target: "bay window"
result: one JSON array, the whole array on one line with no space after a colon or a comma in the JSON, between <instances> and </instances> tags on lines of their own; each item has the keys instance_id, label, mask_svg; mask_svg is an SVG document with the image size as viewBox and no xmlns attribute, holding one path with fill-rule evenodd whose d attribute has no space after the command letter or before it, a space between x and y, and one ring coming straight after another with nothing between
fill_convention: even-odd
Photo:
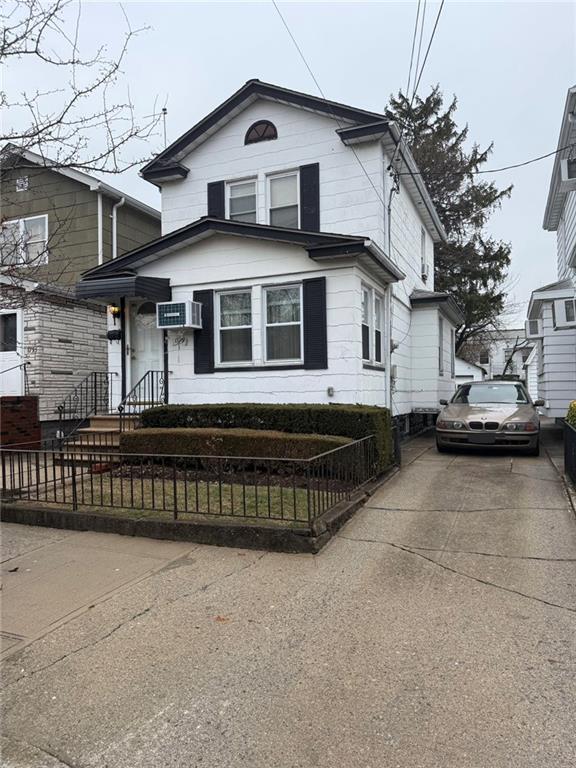
<instances>
[{"instance_id":1,"label":"bay window","mask_svg":"<svg viewBox=\"0 0 576 768\"><path fill-rule=\"evenodd\" d=\"M293 285L264 288L265 335L265 362L286 361L300 361L302 356L302 315L301 310L302 298L300 285Z\"/></svg>"},{"instance_id":2,"label":"bay window","mask_svg":"<svg viewBox=\"0 0 576 768\"><path fill-rule=\"evenodd\" d=\"M269 224L273 226L293 228L299 228L299 195L298 172L290 172L292 173L279 174L268 177Z\"/></svg>"},{"instance_id":3,"label":"bay window","mask_svg":"<svg viewBox=\"0 0 576 768\"><path fill-rule=\"evenodd\" d=\"M257 223L257 184L255 179L243 181L228 184L228 217L232 220L249 223Z\"/></svg>"},{"instance_id":4,"label":"bay window","mask_svg":"<svg viewBox=\"0 0 576 768\"><path fill-rule=\"evenodd\" d=\"M225 292L218 294L218 309L217 316L219 323L219 363L229 363L252 362L252 303L250 290Z\"/></svg>"}]
</instances>

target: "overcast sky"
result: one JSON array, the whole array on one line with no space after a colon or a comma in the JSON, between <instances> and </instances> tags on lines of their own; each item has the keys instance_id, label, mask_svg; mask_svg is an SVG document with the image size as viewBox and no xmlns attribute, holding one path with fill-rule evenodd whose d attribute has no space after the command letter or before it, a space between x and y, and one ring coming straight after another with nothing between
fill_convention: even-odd
<instances>
[{"instance_id":1,"label":"overcast sky","mask_svg":"<svg viewBox=\"0 0 576 768\"><path fill-rule=\"evenodd\" d=\"M494 141L494 150L489 166L493 168L523 161L556 149L567 89L576 82L576 15L574 2L456 2L446 1L418 92L424 95L437 82L449 99L455 93L459 99L458 122L470 124L470 139L484 145ZM214 2L123 2L132 25L151 28L132 43L123 71L135 105L144 114L156 97L168 107L168 141L172 141L252 77L315 94L317 89L281 22L271 2ZM279 5L327 98L375 111L383 110L389 95L406 85L416 7L415 0L400 2L283 2ZM494 176L502 187L514 183L513 196L489 222L489 233L512 243L512 277L516 282L515 299L526 302L533 288L556 279L555 234L542 231L542 223L553 158ZM94 2L83 5L83 41L112 43L123 22L117 3ZM159 193L132 170L105 180L159 208ZM427 2L425 42L428 38L439 4ZM163 147L157 138L153 150Z\"/></svg>"}]
</instances>

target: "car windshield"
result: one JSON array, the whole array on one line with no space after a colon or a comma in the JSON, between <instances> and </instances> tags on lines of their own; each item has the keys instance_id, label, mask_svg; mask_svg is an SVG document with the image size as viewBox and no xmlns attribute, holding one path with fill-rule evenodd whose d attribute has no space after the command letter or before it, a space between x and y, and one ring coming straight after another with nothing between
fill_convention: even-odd
<instances>
[{"instance_id":1,"label":"car windshield","mask_svg":"<svg viewBox=\"0 0 576 768\"><path fill-rule=\"evenodd\" d=\"M452 402L456 404L484 404L488 403L493 404L528 404L528 399L522 384L510 383L481 384L480 385L468 384L460 386L455 395Z\"/></svg>"}]
</instances>

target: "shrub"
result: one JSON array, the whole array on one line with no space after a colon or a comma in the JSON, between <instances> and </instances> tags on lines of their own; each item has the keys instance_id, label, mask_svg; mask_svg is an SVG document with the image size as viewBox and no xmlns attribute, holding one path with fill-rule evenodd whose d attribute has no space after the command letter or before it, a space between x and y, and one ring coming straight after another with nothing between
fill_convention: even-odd
<instances>
[{"instance_id":1,"label":"shrub","mask_svg":"<svg viewBox=\"0 0 576 768\"><path fill-rule=\"evenodd\" d=\"M120 450L124 453L203 456L227 456L265 458L307 459L351 442L350 438L333 436L302 434L288 434L276 431L245 429L207 428L178 428L146 428L123 433L120 442Z\"/></svg>"},{"instance_id":2,"label":"shrub","mask_svg":"<svg viewBox=\"0 0 576 768\"><path fill-rule=\"evenodd\" d=\"M567 414L566 419L567 423L576 429L576 400L570 403Z\"/></svg>"},{"instance_id":3,"label":"shrub","mask_svg":"<svg viewBox=\"0 0 576 768\"><path fill-rule=\"evenodd\" d=\"M236 428L259 430L272 430L293 434L343 436L356 440L371 435L375 436L379 470L383 471L393 464L392 426L389 409L372 406L345 405L295 404L243 404L167 405L145 411L141 414L141 423L144 428Z\"/></svg>"}]
</instances>

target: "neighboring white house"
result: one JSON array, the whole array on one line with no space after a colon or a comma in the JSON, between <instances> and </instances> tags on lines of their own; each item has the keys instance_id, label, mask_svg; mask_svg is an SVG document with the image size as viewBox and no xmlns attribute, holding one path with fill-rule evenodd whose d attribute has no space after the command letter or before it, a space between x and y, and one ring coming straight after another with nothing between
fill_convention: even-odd
<instances>
[{"instance_id":1,"label":"neighboring white house","mask_svg":"<svg viewBox=\"0 0 576 768\"><path fill-rule=\"evenodd\" d=\"M456 357L455 364L455 375L456 383L459 384L474 381L483 381L486 375L486 370L481 366L469 362L459 357Z\"/></svg>"},{"instance_id":2,"label":"neighboring white house","mask_svg":"<svg viewBox=\"0 0 576 768\"><path fill-rule=\"evenodd\" d=\"M532 294L528 310L527 335L537 343L538 349L537 382L538 396L546 401L545 414L551 417L564 418L569 402L576 399L576 163L573 150L576 145L576 86L569 89L562 120L557 154L555 158L543 225L545 230L557 232L557 261L558 281L535 290Z\"/></svg>"},{"instance_id":3,"label":"neighboring white house","mask_svg":"<svg viewBox=\"0 0 576 768\"><path fill-rule=\"evenodd\" d=\"M408 430L413 414L437 410L439 400L452 394L455 384L455 331L464 318L452 297L434 291L434 243L445 239L444 230L412 158L395 125L384 116L271 85L253 79L145 166L140 175L160 187L162 195L162 238L86 273L77 287L77 296L118 306L120 339L110 345L109 369L118 373L115 406L151 371L160 372L168 387L161 397L177 403L230 402L286 402L387 404ZM391 162L399 173L399 191L392 193ZM201 328L194 329L196 312L201 312Z\"/></svg>"},{"instance_id":4,"label":"neighboring white house","mask_svg":"<svg viewBox=\"0 0 576 768\"><path fill-rule=\"evenodd\" d=\"M486 334L484 345L479 344L478 348L476 364L485 369L488 378L498 377L504 374L517 376L522 380L524 376L523 367L534 346L534 342L526 337L526 332L524 328L515 328L511 329L499 329Z\"/></svg>"}]
</instances>

